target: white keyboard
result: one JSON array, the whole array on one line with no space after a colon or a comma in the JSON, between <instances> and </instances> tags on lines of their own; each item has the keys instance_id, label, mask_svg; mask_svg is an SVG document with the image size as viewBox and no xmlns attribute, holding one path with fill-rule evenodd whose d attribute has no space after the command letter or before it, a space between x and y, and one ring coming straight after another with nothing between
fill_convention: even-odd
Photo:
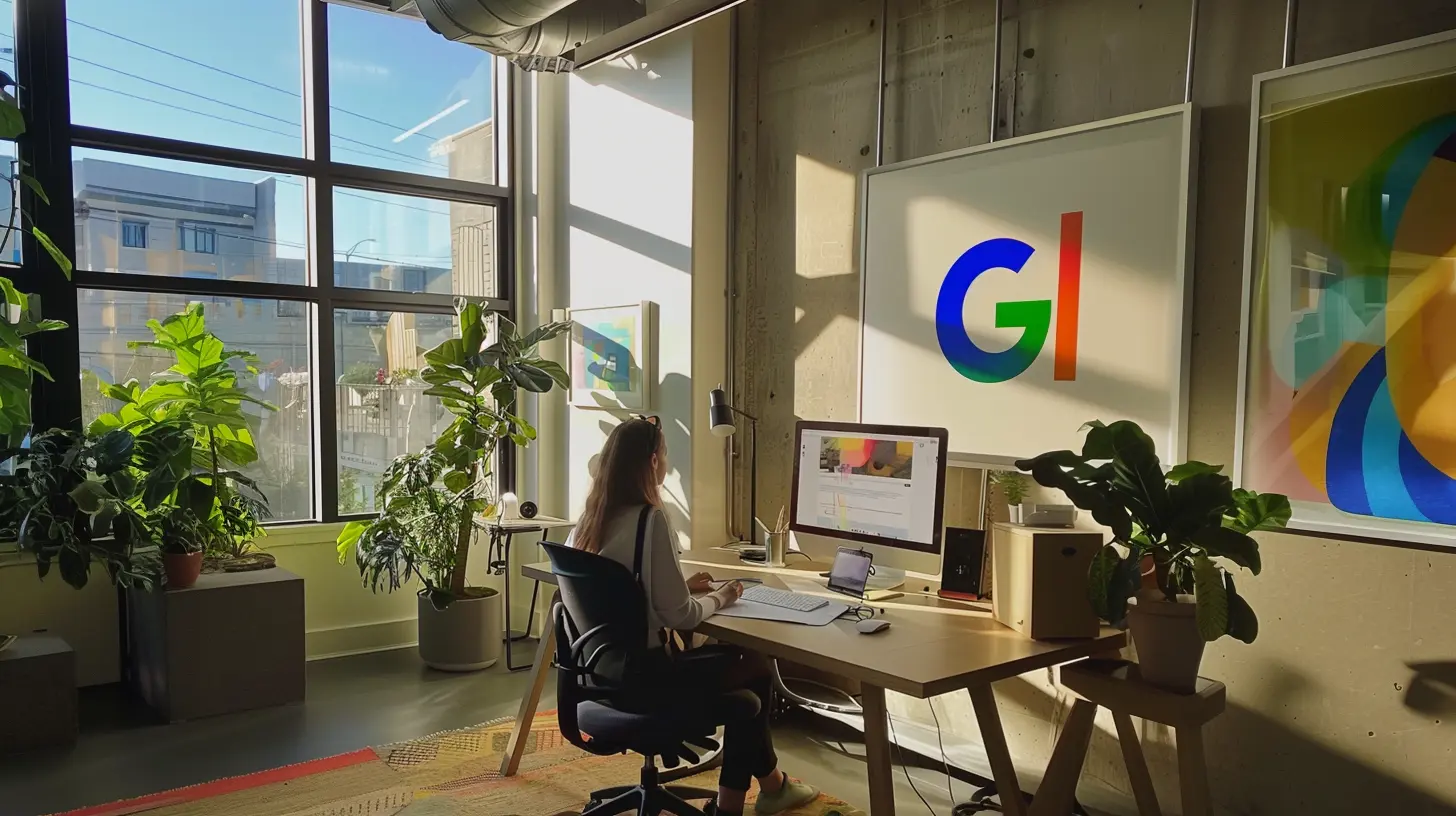
<instances>
[{"instance_id":1,"label":"white keyboard","mask_svg":"<svg viewBox=\"0 0 1456 816\"><path fill-rule=\"evenodd\" d=\"M817 597L759 585L754 585L746 588L742 596L743 599L776 607L801 612L811 612L827 605L829 601Z\"/></svg>"}]
</instances>

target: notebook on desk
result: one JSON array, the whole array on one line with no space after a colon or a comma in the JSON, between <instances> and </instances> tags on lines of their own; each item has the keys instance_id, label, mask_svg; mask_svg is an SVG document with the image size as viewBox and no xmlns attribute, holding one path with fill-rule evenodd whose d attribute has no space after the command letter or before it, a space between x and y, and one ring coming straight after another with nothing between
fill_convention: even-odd
<instances>
[{"instance_id":1,"label":"notebook on desk","mask_svg":"<svg viewBox=\"0 0 1456 816\"><path fill-rule=\"evenodd\" d=\"M812 626L825 626L849 609L845 604L831 601L824 606L805 612L760 603L747 599L741 599L733 605L720 610L716 614L720 616L776 621Z\"/></svg>"}]
</instances>

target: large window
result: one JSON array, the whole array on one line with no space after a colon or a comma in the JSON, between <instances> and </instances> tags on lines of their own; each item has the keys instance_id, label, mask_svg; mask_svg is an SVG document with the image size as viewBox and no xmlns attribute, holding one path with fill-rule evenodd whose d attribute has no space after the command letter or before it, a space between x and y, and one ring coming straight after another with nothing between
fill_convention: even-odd
<instances>
[{"instance_id":1,"label":"large window","mask_svg":"<svg viewBox=\"0 0 1456 816\"><path fill-rule=\"evenodd\" d=\"M509 313L510 284L505 275L510 197L503 184L510 128L501 124L504 62L480 50L447 41L413 17L387 12L388 3L301 0L0 0L0 17L21 4L38 23L13 36L45 39L11 69L27 93L70 102L44 108L29 124L35 141L70 146L37 173L74 196L62 249L76 259L72 284L57 284L46 270L25 268L25 280L75 297L79 358L46 359L58 383L78 382L78 389L48 387L45 399L72 403L49 415L89 419L111 410L97 383L155 379L171 363L131 343L152 337L147 324L200 301L210 330L229 345L258 355L258 373L241 378L240 387L277 408L250 413L261 458L248 469L270 501L274 521L327 520L374 511L377 478L391 458L426 444L449 420L419 377L425 351L458 332L451 309L455 296L481 297L492 311ZM65 54L70 83L57 89L45 54ZM0 45L14 44L8 18L0 28ZM19 247L0 247L8 261Z\"/></svg>"}]
</instances>

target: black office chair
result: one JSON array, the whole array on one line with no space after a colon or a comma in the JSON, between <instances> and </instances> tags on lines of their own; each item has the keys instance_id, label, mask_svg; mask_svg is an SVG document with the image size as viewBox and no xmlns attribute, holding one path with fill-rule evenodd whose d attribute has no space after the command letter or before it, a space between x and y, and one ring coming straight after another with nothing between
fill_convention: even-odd
<instances>
[{"instance_id":1,"label":"black office chair","mask_svg":"<svg viewBox=\"0 0 1456 816\"><path fill-rule=\"evenodd\" d=\"M718 726L758 715L760 702L754 693L735 690L703 705L662 707L630 687L636 665L648 654L646 602L638 574L603 556L544 542L563 598L552 608L556 642L558 716L562 735L571 743L591 753L603 756L631 752L644 756L639 784L594 791L583 816L612 816L625 813L651 814L665 812L683 816L705 816L705 812L687 803L692 800L715 800L716 793L708 790L660 784L656 757L669 769L703 759L690 745L711 753L719 748L714 738Z\"/></svg>"}]
</instances>

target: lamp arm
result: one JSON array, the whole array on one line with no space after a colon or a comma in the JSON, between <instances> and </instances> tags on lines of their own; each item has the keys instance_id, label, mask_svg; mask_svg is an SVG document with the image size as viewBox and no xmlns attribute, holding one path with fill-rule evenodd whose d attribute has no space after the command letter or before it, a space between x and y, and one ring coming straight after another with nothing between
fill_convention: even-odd
<instances>
[{"instance_id":1,"label":"lamp arm","mask_svg":"<svg viewBox=\"0 0 1456 816\"><path fill-rule=\"evenodd\" d=\"M726 407L736 414L741 416L755 423L759 421L757 417L750 414L731 405L725 403Z\"/></svg>"}]
</instances>

